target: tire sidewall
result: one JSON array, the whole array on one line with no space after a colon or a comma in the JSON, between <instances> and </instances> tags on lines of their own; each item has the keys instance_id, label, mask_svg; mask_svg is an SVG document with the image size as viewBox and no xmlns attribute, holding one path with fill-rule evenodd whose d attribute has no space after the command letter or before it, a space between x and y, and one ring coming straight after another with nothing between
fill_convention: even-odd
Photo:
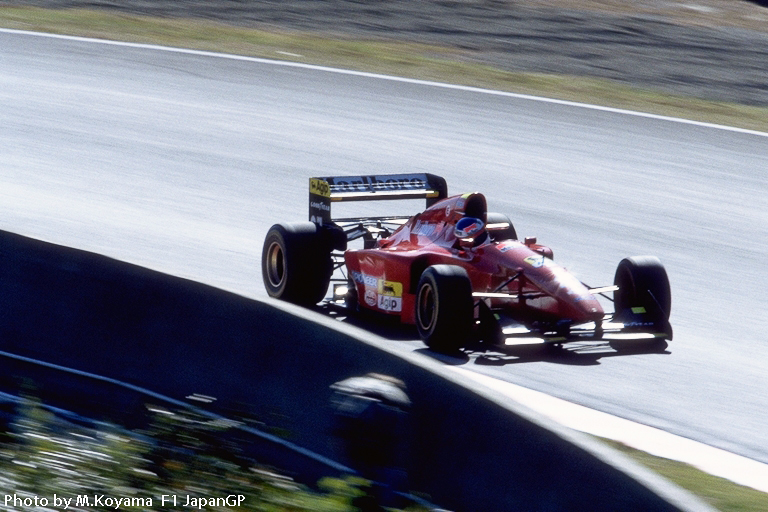
<instances>
[{"instance_id":1,"label":"tire sidewall","mask_svg":"<svg viewBox=\"0 0 768 512\"><path fill-rule=\"evenodd\" d=\"M415 304L415 317L417 329L421 338L429 348L442 352L454 352L466 345L471 335L474 317L471 284L466 270L461 267L452 265L436 265L427 268L423 273L418 283Z\"/></svg>"},{"instance_id":2,"label":"tire sidewall","mask_svg":"<svg viewBox=\"0 0 768 512\"><path fill-rule=\"evenodd\" d=\"M332 273L331 244L330 238L315 223L277 224L271 227L265 239L262 254L262 275L265 288L270 296L276 298L304 305L312 305L322 300L326 294ZM280 260L278 264L283 268L276 272L274 260Z\"/></svg>"}]
</instances>

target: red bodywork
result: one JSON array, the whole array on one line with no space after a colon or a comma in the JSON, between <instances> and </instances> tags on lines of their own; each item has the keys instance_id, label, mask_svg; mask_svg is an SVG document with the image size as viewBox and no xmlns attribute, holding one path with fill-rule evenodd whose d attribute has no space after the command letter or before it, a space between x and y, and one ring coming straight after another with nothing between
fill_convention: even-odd
<instances>
[{"instance_id":1,"label":"red bodywork","mask_svg":"<svg viewBox=\"0 0 768 512\"><path fill-rule=\"evenodd\" d=\"M587 287L562 267L552 261L550 249L531 242L526 243L515 240L493 241L493 225L487 227L492 236L475 247L463 246L454 234L455 223L466 215L484 217L486 201L482 194L474 193L443 199L408 220L390 236L377 241L373 249L347 250L344 256L350 280L354 282L360 307L400 317L402 322L413 324L416 287L422 272L429 266L439 264L459 265L467 271L477 300L483 300L494 310L504 309L513 317L525 323L565 321L570 324L603 321L604 309Z\"/></svg>"}]
</instances>

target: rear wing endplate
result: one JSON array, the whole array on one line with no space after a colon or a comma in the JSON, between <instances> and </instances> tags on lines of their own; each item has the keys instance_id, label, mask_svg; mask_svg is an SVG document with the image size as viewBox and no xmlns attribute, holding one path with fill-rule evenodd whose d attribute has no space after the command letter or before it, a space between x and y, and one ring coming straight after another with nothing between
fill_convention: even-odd
<instances>
[{"instance_id":1,"label":"rear wing endplate","mask_svg":"<svg viewBox=\"0 0 768 512\"><path fill-rule=\"evenodd\" d=\"M438 201L447 197L447 185L444 178L428 173L419 174L397 174L331 177L320 177L310 178L309 185L309 220L321 225L332 221L331 214L331 203L345 201L361 201L407 199L414 199L425 198L428 207Z\"/></svg>"}]
</instances>

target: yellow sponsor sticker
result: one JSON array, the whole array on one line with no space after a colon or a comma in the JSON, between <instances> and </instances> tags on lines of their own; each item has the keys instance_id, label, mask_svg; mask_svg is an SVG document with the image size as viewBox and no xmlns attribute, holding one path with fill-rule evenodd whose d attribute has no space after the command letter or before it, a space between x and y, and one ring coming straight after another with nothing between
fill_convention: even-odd
<instances>
[{"instance_id":1,"label":"yellow sponsor sticker","mask_svg":"<svg viewBox=\"0 0 768 512\"><path fill-rule=\"evenodd\" d=\"M378 294L381 295L393 297L401 297L403 292L403 287L402 283L382 280L378 280Z\"/></svg>"},{"instance_id":2,"label":"yellow sponsor sticker","mask_svg":"<svg viewBox=\"0 0 768 512\"><path fill-rule=\"evenodd\" d=\"M522 260L529 264L535 268L540 268L546 265L545 257L542 255L537 256L529 256Z\"/></svg>"},{"instance_id":3,"label":"yellow sponsor sticker","mask_svg":"<svg viewBox=\"0 0 768 512\"><path fill-rule=\"evenodd\" d=\"M310 193L324 197L331 197L330 185L325 180L314 178L310 178Z\"/></svg>"}]
</instances>

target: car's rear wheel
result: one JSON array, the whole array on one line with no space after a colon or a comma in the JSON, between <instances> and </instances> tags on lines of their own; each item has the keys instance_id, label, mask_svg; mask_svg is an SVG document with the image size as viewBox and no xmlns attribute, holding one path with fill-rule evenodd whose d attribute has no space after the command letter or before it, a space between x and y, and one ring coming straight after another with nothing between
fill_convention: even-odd
<instances>
[{"instance_id":1,"label":"car's rear wheel","mask_svg":"<svg viewBox=\"0 0 768 512\"><path fill-rule=\"evenodd\" d=\"M265 239L262 255L262 277L267 292L272 297L303 305L313 305L323 299L328 289L333 268L331 257L331 242L319 226L311 222L276 224L270 228Z\"/></svg>"},{"instance_id":2,"label":"car's rear wheel","mask_svg":"<svg viewBox=\"0 0 768 512\"><path fill-rule=\"evenodd\" d=\"M417 286L415 306L415 319L419 335L428 347L438 352L454 352L463 347L470 339L474 317L471 282L465 269L454 265L435 265L427 268L422 274Z\"/></svg>"},{"instance_id":3,"label":"car's rear wheel","mask_svg":"<svg viewBox=\"0 0 768 512\"><path fill-rule=\"evenodd\" d=\"M644 313L650 314L653 320L667 322L669 318L671 309L671 290L667 272L658 258L654 256L636 256L623 259L618 265L613 283L619 288L614 294L615 307L617 312L631 309Z\"/></svg>"}]
</instances>

